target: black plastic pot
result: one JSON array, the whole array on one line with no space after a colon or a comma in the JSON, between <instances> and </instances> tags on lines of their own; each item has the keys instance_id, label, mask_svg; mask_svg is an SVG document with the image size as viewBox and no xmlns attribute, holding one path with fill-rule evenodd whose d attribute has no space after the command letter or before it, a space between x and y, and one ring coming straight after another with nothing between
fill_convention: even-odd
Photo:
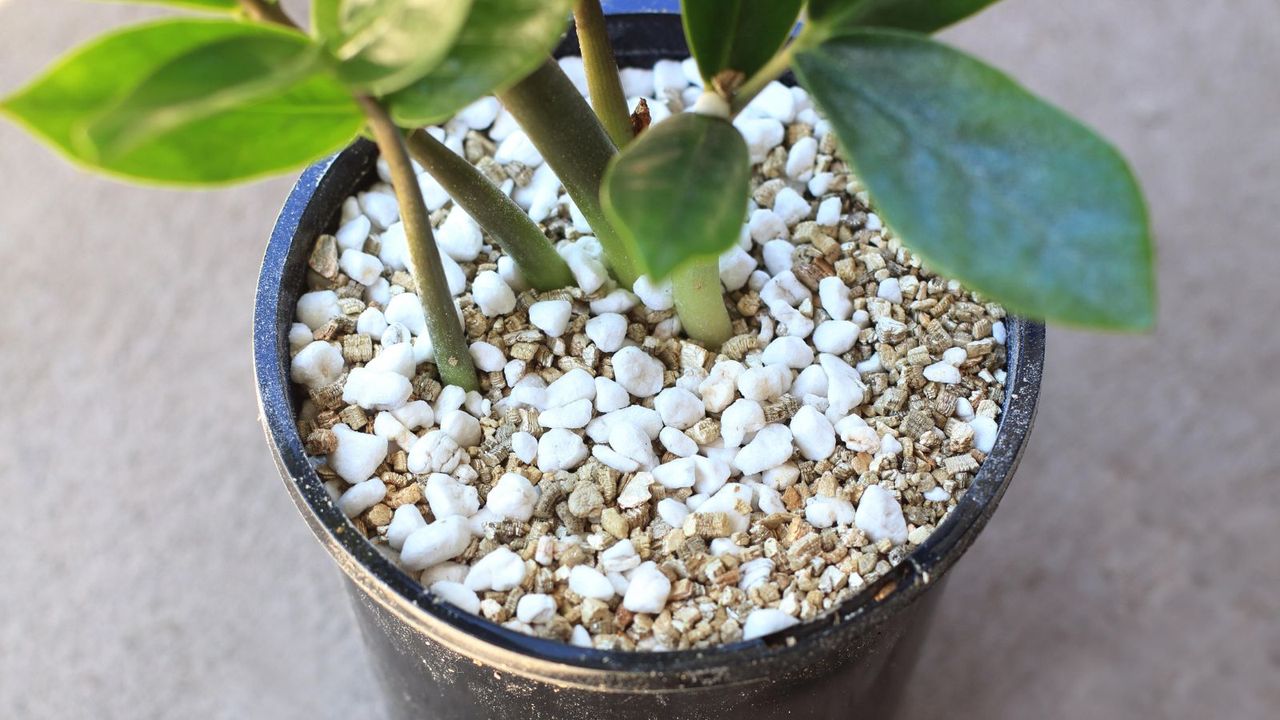
<instances>
[{"instance_id":1,"label":"black plastic pot","mask_svg":"<svg viewBox=\"0 0 1280 720\"><path fill-rule=\"evenodd\" d=\"M1009 320L1007 398L995 447L955 510L930 538L892 571L822 620L797 626L776 636L700 651L629 653L582 649L510 631L436 600L355 531L335 505L306 458L294 421L298 400L288 381L288 333L296 300L303 290L310 244L319 233L334 230L343 199L373 181L376 152L371 144L363 141L305 171L287 201L266 251L255 308L254 351L262 418L283 482L309 525L347 575L350 594L390 710L398 718L487 718L623 720L633 718L731 718L748 711L753 719L778 718L889 718L924 635L945 574L973 541L997 505L1016 468L1033 421L1043 362L1044 326L1017 318ZM678 18L670 15L622 15L609 18L620 64L648 66L658 59L688 55ZM575 52L571 39L561 51Z\"/></svg>"}]
</instances>

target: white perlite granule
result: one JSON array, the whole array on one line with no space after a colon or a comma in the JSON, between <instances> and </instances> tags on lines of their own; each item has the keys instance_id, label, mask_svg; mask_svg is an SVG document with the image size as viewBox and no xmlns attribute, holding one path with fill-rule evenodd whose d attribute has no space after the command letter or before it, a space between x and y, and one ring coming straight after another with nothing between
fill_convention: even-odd
<instances>
[{"instance_id":1,"label":"white perlite granule","mask_svg":"<svg viewBox=\"0 0 1280 720\"><path fill-rule=\"evenodd\" d=\"M752 196L739 242L720 257L719 269L736 336L716 352L682 338L669 284L642 279L627 289L609 277L601 247L534 146L493 98L479 100L433 134L478 167L538 221L569 266L577 286L540 294L527 288L514 265L426 173L418 176L482 384L480 393L439 385L424 315L409 272L403 228L387 177L345 202L336 236L318 238L289 338L292 377L306 395L298 428L337 504L358 529L443 600L521 632L604 649L647 650L696 648L760 637L818 617L888 571L943 520L995 444L1004 389L1004 312L925 270L868 208L866 196L803 90L773 83L735 120L754 162ZM655 123L691 104L698 94L688 62L663 61L653 68L623 71L628 93L647 98ZM568 58L566 67L580 80L580 64Z\"/></svg>"}]
</instances>

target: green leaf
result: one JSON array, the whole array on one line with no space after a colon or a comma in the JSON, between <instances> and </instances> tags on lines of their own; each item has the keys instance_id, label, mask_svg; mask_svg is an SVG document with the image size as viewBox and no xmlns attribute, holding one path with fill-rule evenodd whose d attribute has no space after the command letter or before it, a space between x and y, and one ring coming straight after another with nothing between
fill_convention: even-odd
<instances>
[{"instance_id":1,"label":"green leaf","mask_svg":"<svg viewBox=\"0 0 1280 720\"><path fill-rule=\"evenodd\" d=\"M983 9L998 0L810 0L808 7L809 20L816 26L867 27L871 26L897 28L930 33L954 23Z\"/></svg>"},{"instance_id":2,"label":"green leaf","mask_svg":"<svg viewBox=\"0 0 1280 720\"><path fill-rule=\"evenodd\" d=\"M301 35L246 24L244 34L200 46L163 64L115 105L88 123L80 149L86 156L119 157L149 139L221 112L231 111L296 84L323 67L318 48Z\"/></svg>"},{"instance_id":3,"label":"green leaf","mask_svg":"<svg viewBox=\"0 0 1280 720\"><path fill-rule=\"evenodd\" d=\"M691 113L678 114L644 132L610 163L602 187L602 204L611 222L639 251L646 273L657 280L665 277L688 260L701 257L713 257L732 246L740 232L746 210L750 176L748 149L740 134L727 120Z\"/></svg>"},{"instance_id":4,"label":"green leaf","mask_svg":"<svg viewBox=\"0 0 1280 720\"><path fill-rule=\"evenodd\" d=\"M802 2L798 0L682 0L682 14L685 33L692 55L696 58L701 74L709 87L713 77L725 70L736 70L749 78L761 69L784 42L794 27Z\"/></svg>"},{"instance_id":5,"label":"green leaf","mask_svg":"<svg viewBox=\"0 0 1280 720\"><path fill-rule=\"evenodd\" d=\"M237 38L289 35L304 43L303 36L264 26L224 20L172 18L120 30L99 38L69 53L24 89L0 103L1 109L70 159L100 171L137 180L190 185L222 184L300 167L347 144L363 124L363 116L345 88L325 75L309 75L264 97L251 99L235 107L218 110L137 142L136 146L115 156L86 151L85 132L90 124L123 107L121 103L142 88L169 64L202 48Z\"/></svg>"},{"instance_id":6,"label":"green leaf","mask_svg":"<svg viewBox=\"0 0 1280 720\"><path fill-rule=\"evenodd\" d=\"M857 30L838 35L796 54L796 74L831 122L843 148L878 209L905 244L937 270L1021 313L1073 324L1116 329L1141 329L1153 324L1154 283L1150 234L1144 202L1133 174L1117 151L1081 124L1027 92L1004 74L970 57L920 35L897 31Z\"/></svg>"},{"instance_id":7,"label":"green leaf","mask_svg":"<svg viewBox=\"0 0 1280 720\"><path fill-rule=\"evenodd\" d=\"M205 12L230 13L237 12L240 8L238 0L99 0L107 2L127 2L133 4L143 4L162 5Z\"/></svg>"},{"instance_id":8,"label":"green leaf","mask_svg":"<svg viewBox=\"0 0 1280 720\"><path fill-rule=\"evenodd\" d=\"M471 8L472 0L313 0L313 28L336 61L337 74L352 87L379 95L391 94L415 81L439 64L454 43Z\"/></svg>"},{"instance_id":9,"label":"green leaf","mask_svg":"<svg viewBox=\"0 0 1280 720\"><path fill-rule=\"evenodd\" d=\"M453 46L435 68L415 82L387 98L389 109L394 119L404 127L419 126L443 121L471 102L484 95L502 90L532 72L553 49L566 28L572 0L474 0L472 9Z\"/></svg>"}]
</instances>

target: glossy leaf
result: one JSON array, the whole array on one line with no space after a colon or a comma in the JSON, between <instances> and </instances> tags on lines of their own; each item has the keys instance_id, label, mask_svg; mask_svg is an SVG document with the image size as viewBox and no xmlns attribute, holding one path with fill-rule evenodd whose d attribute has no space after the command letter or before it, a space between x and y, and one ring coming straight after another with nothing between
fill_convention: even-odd
<instances>
[{"instance_id":1,"label":"glossy leaf","mask_svg":"<svg viewBox=\"0 0 1280 720\"><path fill-rule=\"evenodd\" d=\"M164 5L184 9L207 12L230 13L237 12L240 8L238 0L101 0L108 2L126 2L133 4Z\"/></svg>"},{"instance_id":2,"label":"glossy leaf","mask_svg":"<svg viewBox=\"0 0 1280 720\"><path fill-rule=\"evenodd\" d=\"M203 45L164 63L116 104L88 124L79 142L81 152L88 156L108 158L120 156L147 140L213 115L248 105L255 100L284 90L323 68L318 50L305 36L246 24L244 33Z\"/></svg>"},{"instance_id":3,"label":"glossy leaf","mask_svg":"<svg viewBox=\"0 0 1280 720\"><path fill-rule=\"evenodd\" d=\"M797 54L794 70L831 122L840 142L877 209L907 245L935 269L1021 313L1077 325L1125 329L1146 328L1154 321L1154 284L1149 226L1140 188L1120 154L1082 125L1029 93L1005 75L964 54L916 34L897 31L857 30L834 36Z\"/></svg>"},{"instance_id":4,"label":"glossy leaf","mask_svg":"<svg viewBox=\"0 0 1280 720\"><path fill-rule=\"evenodd\" d=\"M335 66L340 77L352 87L380 95L388 94L401 89L423 76L440 62L453 45L471 9L472 0L313 0L313 29L336 61Z\"/></svg>"},{"instance_id":5,"label":"glossy leaf","mask_svg":"<svg viewBox=\"0 0 1280 720\"><path fill-rule=\"evenodd\" d=\"M237 38L290 35L305 43L303 36L262 26L225 20L174 18L123 29L101 37L69 53L30 85L0 103L1 109L70 159L107 173L145 181L194 185L221 184L300 167L347 144L363 124L363 117L347 90L326 75L311 75L235 107L222 109L138 142L135 146L114 156L86 151L85 135L89 124L120 108L122 103L168 64L203 48Z\"/></svg>"},{"instance_id":6,"label":"glossy leaf","mask_svg":"<svg viewBox=\"0 0 1280 720\"><path fill-rule=\"evenodd\" d=\"M810 0L808 7L809 20L816 26L867 27L883 27L904 29L930 33L945 27L973 14L996 2L998 0Z\"/></svg>"},{"instance_id":7,"label":"glossy leaf","mask_svg":"<svg viewBox=\"0 0 1280 720\"><path fill-rule=\"evenodd\" d=\"M748 149L740 134L727 120L690 113L676 115L644 132L610 163L602 188L602 202L610 220L638 250L647 275L661 279L692 258L717 256L732 245L738 237L746 211L750 177Z\"/></svg>"},{"instance_id":8,"label":"glossy leaf","mask_svg":"<svg viewBox=\"0 0 1280 720\"><path fill-rule=\"evenodd\" d=\"M697 61L700 73L709 86L713 77L724 70L736 70L748 78L765 65L786 39L794 27L802 2L798 0L682 0L682 16L685 33L691 52Z\"/></svg>"},{"instance_id":9,"label":"glossy leaf","mask_svg":"<svg viewBox=\"0 0 1280 720\"><path fill-rule=\"evenodd\" d=\"M535 70L555 46L566 28L572 0L474 0L471 11L455 42L446 55L429 73L387 98L390 111L398 123L405 126L425 125L442 121L481 96L502 90Z\"/></svg>"}]
</instances>

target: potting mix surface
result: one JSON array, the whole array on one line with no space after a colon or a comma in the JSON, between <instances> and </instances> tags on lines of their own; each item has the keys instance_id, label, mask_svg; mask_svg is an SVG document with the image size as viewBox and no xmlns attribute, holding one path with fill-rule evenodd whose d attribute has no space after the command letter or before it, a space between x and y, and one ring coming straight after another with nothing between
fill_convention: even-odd
<instances>
[{"instance_id":1,"label":"potting mix surface","mask_svg":"<svg viewBox=\"0 0 1280 720\"><path fill-rule=\"evenodd\" d=\"M682 337L669 286L642 278L633 288L619 288L607 273L600 245L534 146L493 97L478 101L433 133L511 195L544 229L572 270L577 286L547 293L527 289L514 265L427 173L418 177L482 384L480 393L439 385L395 198L385 179L346 201L336 233L317 237L290 338L293 379L304 392L298 430L336 502L359 531L435 595L511 629L605 650L670 650L704 647L758 637L822 615L889 570L929 536L964 492L995 440L1005 381L1004 310L929 272L885 227L837 150L834 135L801 89L773 83L735 121L752 152L752 194L739 242L719 259L720 274L736 335L716 352ZM644 96L655 123L692 105L702 90L693 61L661 61L651 69L623 69L622 80L633 105ZM560 62L585 94L580 58Z\"/></svg>"}]
</instances>

